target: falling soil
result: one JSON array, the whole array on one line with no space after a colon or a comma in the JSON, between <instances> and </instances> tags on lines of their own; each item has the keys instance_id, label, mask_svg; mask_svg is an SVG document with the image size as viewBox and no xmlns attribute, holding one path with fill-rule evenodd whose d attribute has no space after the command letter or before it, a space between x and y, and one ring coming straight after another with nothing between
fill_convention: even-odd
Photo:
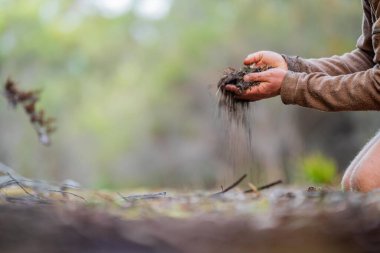
<instances>
[{"instance_id":1,"label":"falling soil","mask_svg":"<svg viewBox=\"0 0 380 253\"><path fill-rule=\"evenodd\" d=\"M243 126L248 127L247 122L246 112L249 107L249 102L235 99L235 94L225 89L226 85L234 85L241 91L247 90L253 86L256 86L260 84L260 82L244 82L244 76L251 73L255 73L264 71L270 69L267 66L263 67L257 67L253 66L244 66L239 70L230 67L225 70L224 74L221 78L218 83L218 95L220 93L218 106L220 110L225 112L228 116L229 120L234 121L239 124L243 124Z\"/></svg>"},{"instance_id":2,"label":"falling soil","mask_svg":"<svg viewBox=\"0 0 380 253\"><path fill-rule=\"evenodd\" d=\"M236 99L234 93L226 90L226 85L234 85L241 91L247 90L253 86L257 86L261 82L245 82L243 77L247 74L261 72L271 68L269 67L257 67L253 65L251 66L244 66L239 70L230 67L225 70L223 75L217 84L218 115L222 122L223 130L223 140L226 141L226 148L222 151L227 153L227 155L222 155L227 158L227 162L233 167L233 174L239 174L249 172L249 179L258 182L260 177L260 172L257 170L253 171L251 166L254 164L252 142L252 127L253 123L252 116L252 111L250 107L251 102Z\"/></svg>"}]
</instances>

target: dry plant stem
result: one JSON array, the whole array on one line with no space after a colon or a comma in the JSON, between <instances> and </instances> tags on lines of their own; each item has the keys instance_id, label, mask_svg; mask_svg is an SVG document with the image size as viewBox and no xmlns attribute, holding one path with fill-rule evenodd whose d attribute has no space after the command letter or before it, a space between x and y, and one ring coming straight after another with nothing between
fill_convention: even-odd
<instances>
[{"instance_id":1,"label":"dry plant stem","mask_svg":"<svg viewBox=\"0 0 380 253\"><path fill-rule=\"evenodd\" d=\"M161 198L165 197L166 196L166 192L161 192L157 193L148 194L136 195L124 196L120 193L117 194L124 199L126 201L144 200L154 199Z\"/></svg>"},{"instance_id":2,"label":"dry plant stem","mask_svg":"<svg viewBox=\"0 0 380 253\"><path fill-rule=\"evenodd\" d=\"M249 182L248 185L254 194L255 193L259 193L259 192L256 186Z\"/></svg>"},{"instance_id":3,"label":"dry plant stem","mask_svg":"<svg viewBox=\"0 0 380 253\"><path fill-rule=\"evenodd\" d=\"M77 194L72 193L72 192L57 190L49 190L49 192L53 192L60 193L64 196L67 195L71 195L80 199L82 199L82 200L87 202L87 200L83 197Z\"/></svg>"},{"instance_id":4,"label":"dry plant stem","mask_svg":"<svg viewBox=\"0 0 380 253\"><path fill-rule=\"evenodd\" d=\"M53 125L56 119L49 117L45 117L45 113L43 109L37 110L36 108L36 104L39 100L40 91L22 91L17 87L15 82L10 79L7 79L4 90L4 94L8 101L13 107L17 107L18 104L23 107L25 112L29 117L30 121L38 135L40 142L45 145L50 145L50 139L49 135L57 129Z\"/></svg>"},{"instance_id":5,"label":"dry plant stem","mask_svg":"<svg viewBox=\"0 0 380 253\"><path fill-rule=\"evenodd\" d=\"M235 182L230 186L226 188L220 192L216 193L211 195L211 197L217 196L221 194L223 194L231 190L240 184L247 176L247 174L245 174L242 176Z\"/></svg>"},{"instance_id":6,"label":"dry plant stem","mask_svg":"<svg viewBox=\"0 0 380 253\"><path fill-rule=\"evenodd\" d=\"M0 164L0 173L5 175L11 179L9 180L1 183L0 186L0 190L8 187L13 185L17 185L28 195L34 199L32 200L38 200L44 202L42 203L46 203L51 200L49 199L43 199L37 195L31 193L25 188L27 187L31 187L26 184L26 183L35 184L42 183L37 181L21 178L17 178L20 176L15 176L16 172L11 168L1 163ZM87 202L87 200L83 197L79 195L63 189L59 190L60 189L48 189L51 188L57 188L53 186L48 185L50 186L43 187L46 188L42 191L37 190L36 192L37 194L42 193L53 192L60 193L64 196L71 195L80 199ZM10 202L21 201L25 201L26 199L25 198L21 198L5 196L7 200L10 200ZM73 187L75 186L67 185L66 186ZM32 189L35 186L31 186Z\"/></svg>"},{"instance_id":7,"label":"dry plant stem","mask_svg":"<svg viewBox=\"0 0 380 253\"><path fill-rule=\"evenodd\" d=\"M10 181L5 182L1 184L0 185L0 189L2 189L8 187L12 185L16 184L18 183L14 180L10 180Z\"/></svg>"},{"instance_id":8,"label":"dry plant stem","mask_svg":"<svg viewBox=\"0 0 380 253\"><path fill-rule=\"evenodd\" d=\"M282 184L283 182L282 180L278 180L276 181L271 183L263 186L258 187L257 190L257 191L261 191L267 189L268 189L275 186L279 184ZM250 190L247 190L243 193L251 193L255 191L252 189L248 189Z\"/></svg>"},{"instance_id":9,"label":"dry plant stem","mask_svg":"<svg viewBox=\"0 0 380 253\"><path fill-rule=\"evenodd\" d=\"M34 198L40 198L36 196L27 191L23 185L17 180L8 172L7 174L20 188L28 195Z\"/></svg>"}]
</instances>

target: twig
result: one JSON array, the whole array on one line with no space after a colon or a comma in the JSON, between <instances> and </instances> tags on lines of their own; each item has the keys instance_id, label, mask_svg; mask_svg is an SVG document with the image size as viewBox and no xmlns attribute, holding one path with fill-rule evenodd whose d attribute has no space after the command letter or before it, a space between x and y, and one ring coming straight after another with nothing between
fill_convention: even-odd
<instances>
[{"instance_id":1,"label":"twig","mask_svg":"<svg viewBox=\"0 0 380 253\"><path fill-rule=\"evenodd\" d=\"M55 124L55 119L50 117L46 117L45 113L43 109L37 109L36 105L39 101L40 97L40 90L24 91L19 89L14 81L8 78L5 84L4 89L4 94L10 105L12 105L15 109L18 105L22 106L25 112L28 116L30 121L38 135L40 142L44 145L50 145L50 134L56 130Z\"/></svg>"},{"instance_id":2,"label":"twig","mask_svg":"<svg viewBox=\"0 0 380 253\"><path fill-rule=\"evenodd\" d=\"M23 203L28 204L32 202L34 203L41 204L52 204L52 202L51 201L47 199L43 199L34 197L23 196L21 197L5 196L5 200L11 203Z\"/></svg>"},{"instance_id":3,"label":"twig","mask_svg":"<svg viewBox=\"0 0 380 253\"><path fill-rule=\"evenodd\" d=\"M157 193L150 194L136 195L131 195L126 197L124 196L120 193L117 194L124 199L126 201L143 200L154 199L161 198L166 196L166 192L161 192Z\"/></svg>"},{"instance_id":4,"label":"twig","mask_svg":"<svg viewBox=\"0 0 380 253\"><path fill-rule=\"evenodd\" d=\"M10 180L1 184L0 185L0 189L2 189L12 185L17 184L15 180Z\"/></svg>"},{"instance_id":5,"label":"twig","mask_svg":"<svg viewBox=\"0 0 380 253\"><path fill-rule=\"evenodd\" d=\"M17 185L28 195L32 197L37 198L39 199L40 198L36 196L27 191L23 185L17 180L8 172L7 171L7 175L13 180L14 180Z\"/></svg>"},{"instance_id":6,"label":"twig","mask_svg":"<svg viewBox=\"0 0 380 253\"><path fill-rule=\"evenodd\" d=\"M219 192L215 193L211 195L212 197L215 196L226 193L227 192L234 188L242 182L247 176L247 174L245 174L241 177L235 182L230 186Z\"/></svg>"},{"instance_id":7,"label":"twig","mask_svg":"<svg viewBox=\"0 0 380 253\"><path fill-rule=\"evenodd\" d=\"M68 191L54 190L48 190L49 192L53 192L60 193L64 195L64 194L68 194L76 197L82 199L82 200L87 201L85 198L79 195Z\"/></svg>"},{"instance_id":8,"label":"twig","mask_svg":"<svg viewBox=\"0 0 380 253\"><path fill-rule=\"evenodd\" d=\"M279 184L282 184L283 182L282 180L278 180L276 181L271 183L257 188L257 192L258 191L264 190L270 188ZM249 190L244 191L244 193L250 193L254 192L253 189L249 189Z\"/></svg>"},{"instance_id":9,"label":"twig","mask_svg":"<svg viewBox=\"0 0 380 253\"><path fill-rule=\"evenodd\" d=\"M248 185L250 188L250 190L253 190L251 191L255 193L259 193L259 192L256 186L249 182Z\"/></svg>"}]
</instances>

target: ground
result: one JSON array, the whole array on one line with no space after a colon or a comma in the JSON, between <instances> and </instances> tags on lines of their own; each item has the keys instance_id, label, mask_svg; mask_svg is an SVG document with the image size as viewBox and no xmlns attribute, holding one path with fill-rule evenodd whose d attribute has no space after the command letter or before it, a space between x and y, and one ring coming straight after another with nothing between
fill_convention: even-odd
<instances>
[{"instance_id":1,"label":"ground","mask_svg":"<svg viewBox=\"0 0 380 253\"><path fill-rule=\"evenodd\" d=\"M307 189L278 186L256 193L245 193L237 188L225 193L215 195L205 192L178 193L170 190L147 195L140 195L99 191L76 191L72 194L51 193L37 196L14 185L2 190L3 199L0 208L0 244L1 252L167 252L201 253L224 252L293 252L380 252L380 193L375 192L368 194L346 193L336 190Z\"/></svg>"}]
</instances>

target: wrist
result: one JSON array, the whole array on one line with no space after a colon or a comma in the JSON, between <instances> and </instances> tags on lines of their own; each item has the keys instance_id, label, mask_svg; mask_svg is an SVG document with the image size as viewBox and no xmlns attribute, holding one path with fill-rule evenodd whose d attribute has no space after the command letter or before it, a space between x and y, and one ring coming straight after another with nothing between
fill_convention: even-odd
<instances>
[{"instance_id":1,"label":"wrist","mask_svg":"<svg viewBox=\"0 0 380 253\"><path fill-rule=\"evenodd\" d=\"M287 71L287 72L281 84L280 93L282 102L285 104L295 104L298 80L298 74L292 71Z\"/></svg>"},{"instance_id":2,"label":"wrist","mask_svg":"<svg viewBox=\"0 0 380 253\"><path fill-rule=\"evenodd\" d=\"M287 70L289 70L295 72L302 72L300 60L300 57L298 56L290 56L283 54L281 54L281 55L285 61L287 66Z\"/></svg>"}]
</instances>

